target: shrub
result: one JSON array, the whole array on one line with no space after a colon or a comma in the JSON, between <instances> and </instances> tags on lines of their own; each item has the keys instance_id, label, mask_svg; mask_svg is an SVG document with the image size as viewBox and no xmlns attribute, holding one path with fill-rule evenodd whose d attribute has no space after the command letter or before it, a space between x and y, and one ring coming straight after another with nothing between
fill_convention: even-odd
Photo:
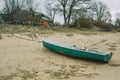
<instances>
[{"instance_id":1,"label":"shrub","mask_svg":"<svg viewBox=\"0 0 120 80\"><path fill-rule=\"evenodd\" d=\"M89 18L83 18L85 19L80 19L76 20L74 24L76 27L83 28L91 28L93 25L93 20Z\"/></svg>"},{"instance_id":2,"label":"shrub","mask_svg":"<svg viewBox=\"0 0 120 80\"><path fill-rule=\"evenodd\" d=\"M106 31L108 31L112 30L112 25L107 23L106 22L101 20L102 21L94 21L94 25Z\"/></svg>"}]
</instances>

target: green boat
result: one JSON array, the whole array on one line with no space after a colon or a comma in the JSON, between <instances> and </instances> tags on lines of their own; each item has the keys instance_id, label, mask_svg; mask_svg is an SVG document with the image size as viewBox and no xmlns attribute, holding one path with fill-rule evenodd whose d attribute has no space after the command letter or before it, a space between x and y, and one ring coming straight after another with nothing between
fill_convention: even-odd
<instances>
[{"instance_id":1,"label":"green boat","mask_svg":"<svg viewBox=\"0 0 120 80\"><path fill-rule=\"evenodd\" d=\"M111 59L112 55L112 53L110 52L100 50L92 49L88 48L90 49L83 47L79 47L74 45L64 44L66 43L61 43L56 41L45 39L43 39L42 42L44 47L57 53L63 54L69 56L77 58L81 58L95 60L100 61L107 62Z\"/></svg>"}]
</instances>

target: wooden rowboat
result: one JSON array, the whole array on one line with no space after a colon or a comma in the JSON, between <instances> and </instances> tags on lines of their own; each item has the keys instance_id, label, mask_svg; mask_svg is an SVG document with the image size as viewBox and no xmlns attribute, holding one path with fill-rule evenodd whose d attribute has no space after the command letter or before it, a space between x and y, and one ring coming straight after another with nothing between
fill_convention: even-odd
<instances>
[{"instance_id":1,"label":"wooden rowboat","mask_svg":"<svg viewBox=\"0 0 120 80\"><path fill-rule=\"evenodd\" d=\"M110 52L99 50L94 49L90 49L83 47L78 47L74 45L71 45L58 42L51 40L43 39L42 42L44 47L53 51L59 53L69 56L79 58L89 59L94 60L100 61L107 62L111 59L112 55L112 53Z\"/></svg>"}]
</instances>

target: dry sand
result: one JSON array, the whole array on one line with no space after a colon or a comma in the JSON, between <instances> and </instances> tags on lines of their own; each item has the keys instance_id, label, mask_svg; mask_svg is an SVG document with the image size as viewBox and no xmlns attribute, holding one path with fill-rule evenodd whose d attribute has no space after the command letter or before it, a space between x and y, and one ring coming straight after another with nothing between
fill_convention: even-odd
<instances>
[{"instance_id":1,"label":"dry sand","mask_svg":"<svg viewBox=\"0 0 120 80\"><path fill-rule=\"evenodd\" d=\"M53 34L44 34L40 35L36 34L35 35L23 34L13 34L15 35L7 34L1 34L0 39L0 80L119 80L120 78L120 33L112 33L93 35L88 35L72 34L60 33L57 33ZM42 46L42 43L37 42L39 41L43 38L47 38L62 42L80 46L89 46L95 43L100 43L93 46L92 47L92 48L96 48L108 51L111 51L113 54L113 56L109 63L104 63L92 61L88 60L78 59L73 58L62 55L57 54L46 49ZM101 42L104 40L106 42ZM34 40L35 41L30 41L30 40Z\"/></svg>"}]
</instances>

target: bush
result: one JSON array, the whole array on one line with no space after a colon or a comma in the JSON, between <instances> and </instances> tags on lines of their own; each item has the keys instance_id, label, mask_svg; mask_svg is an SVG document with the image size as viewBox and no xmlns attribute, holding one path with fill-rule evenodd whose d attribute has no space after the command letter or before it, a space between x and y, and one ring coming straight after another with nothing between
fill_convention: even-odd
<instances>
[{"instance_id":1,"label":"bush","mask_svg":"<svg viewBox=\"0 0 120 80\"><path fill-rule=\"evenodd\" d=\"M85 19L80 19L76 20L74 24L76 27L83 28L91 28L93 25L93 20L89 18L83 18Z\"/></svg>"},{"instance_id":2,"label":"bush","mask_svg":"<svg viewBox=\"0 0 120 80\"><path fill-rule=\"evenodd\" d=\"M58 22L56 22L55 21L54 26L60 26L62 25Z\"/></svg>"},{"instance_id":3,"label":"bush","mask_svg":"<svg viewBox=\"0 0 120 80\"><path fill-rule=\"evenodd\" d=\"M112 29L112 25L107 23L104 21L94 21L94 25L106 31L111 31Z\"/></svg>"}]
</instances>

